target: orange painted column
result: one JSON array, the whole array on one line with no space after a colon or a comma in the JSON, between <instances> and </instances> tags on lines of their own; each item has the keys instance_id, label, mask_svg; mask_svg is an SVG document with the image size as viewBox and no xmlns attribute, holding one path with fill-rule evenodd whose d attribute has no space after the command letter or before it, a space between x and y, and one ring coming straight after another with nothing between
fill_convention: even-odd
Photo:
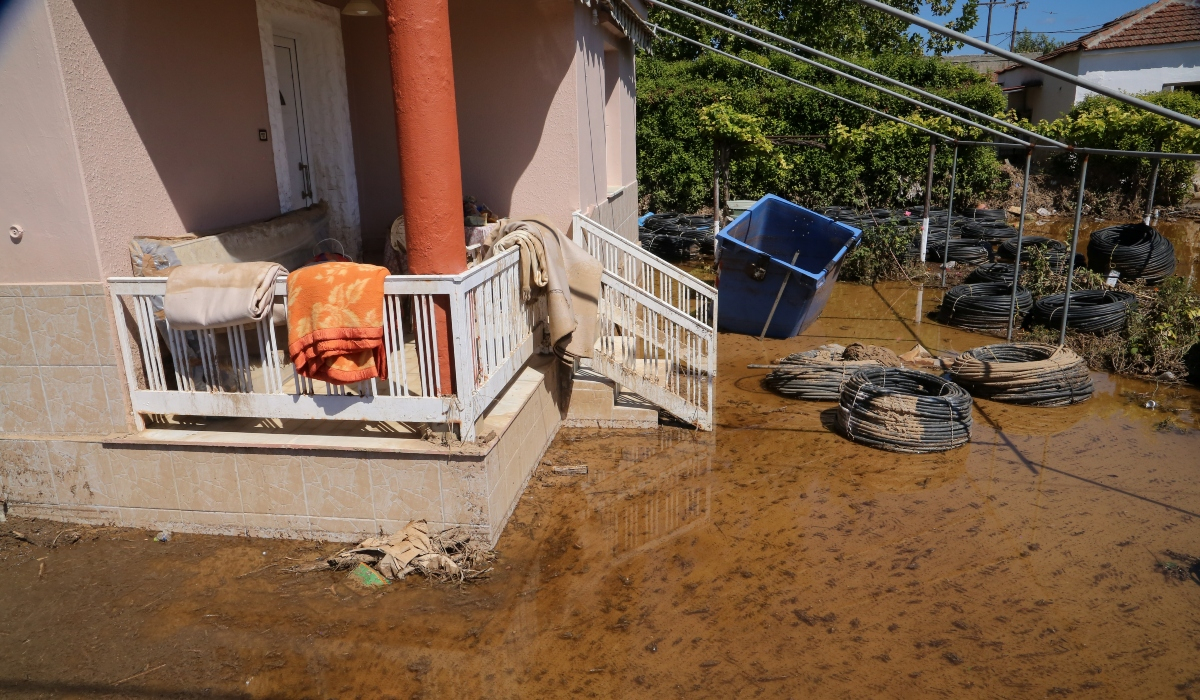
<instances>
[{"instance_id":1,"label":"orange painted column","mask_svg":"<svg viewBox=\"0 0 1200 700\"><path fill-rule=\"evenodd\" d=\"M448 0L385 0L399 148L402 194L405 214L409 267L413 274L457 274L466 269L462 186ZM452 391L453 371L447 299L439 299L436 319L443 394Z\"/></svg>"}]
</instances>

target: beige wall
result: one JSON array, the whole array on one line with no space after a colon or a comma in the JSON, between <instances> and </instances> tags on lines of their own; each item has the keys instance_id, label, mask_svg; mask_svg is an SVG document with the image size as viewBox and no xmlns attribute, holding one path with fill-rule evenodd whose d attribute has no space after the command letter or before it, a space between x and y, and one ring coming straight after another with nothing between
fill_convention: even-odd
<instances>
[{"instance_id":1,"label":"beige wall","mask_svg":"<svg viewBox=\"0 0 1200 700\"><path fill-rule=\"evenodd\" d=\"M254 4L240 0L177 0L167 3L150 0L48 0L96 234L103 275L129 274L127 243L133 236L167 236L216 229L279 214L271 143L258 141L258 130L268 128L263 71Z\"/></svg>"},{"instance_id":2,"label":"beige wall","mask_svg":"<svg viewBox=\"0 0 1200 700\"><path fill-rule=\"evenodd\" d=\"M617 111L620 116L620 145L613 151L619 151L621 160L622 187L629 188L636 181L635 110L635 76L632 44L603 21L593 25L591 10L581 4L575 3L576 55L575 59L576 91L579 108L577 112L577 129L579 209L596 216L623 208L609 202L610 192L617 186L610 182L608 162L609 147L605 135L606 85L612 77L606 76L604 54L606 48L616 49L618 54L617 68L620 73L613 98L618 100ZM599 222L615 230L621 222L604 220ZM634 187L624 195L636 192ZM636 201L631 204L636 211ZM623 196L614 192L613 197Z\"/></svg>"},{"instance_id":3,"label":"beige wall","mask_svg":"<svg viewBox=\"0 0 1200 700\"><path fill-rule=\"evenodd\" d=\"M91 282L100 280L100 270L80 165L49 18L43 0L16 0L0 10L0 202L0 283L59 282ZM24 228L23 240L14 244L7 233L13 224Z\"/></svg>"},{"instance_id":4,"label":"beige wall","mask_svg":"<svg viewBox=\"0 0 1200 700\"><path fill-rule=\"evenodd\" d=\"M560 0L456 0L451 3L451 21L464 193L474 196L501 216L550 215L565 232L579 200L575 183L577 102L572 67L574 48L573 3Z\"/></svg>"},{"instance_id":5,"label":"beige wall","mask_svg":"<svg viewBox=\"0 0 1200 700\"><path fill-rule=\"evenodd\" d=\"M357 177L363 251L366 261L380 260L391 222L403 211L400 184L398 149L385 17L342 17L342 26L351 124L354 136L354 158Z\"/></svg>"}]
</instances>

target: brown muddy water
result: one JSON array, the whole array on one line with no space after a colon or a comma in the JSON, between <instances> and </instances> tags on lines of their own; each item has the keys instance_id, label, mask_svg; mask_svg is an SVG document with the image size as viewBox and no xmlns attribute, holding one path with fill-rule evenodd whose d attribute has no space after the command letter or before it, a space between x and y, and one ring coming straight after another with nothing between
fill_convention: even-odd
<instances>
[{"instance_id":1,"label":"brown muddy water","mask_svg":"<svg viewBox=\"0 0 1200 700\"><path fill-rule=\"evenodd\" d=\"M51 549L0 536L0 696L24 698L286 698L551 697L1038 698L1061 695L1091 698L1200 698L1200 584L1159 573L1164 550L1200 555L1200 394L1190 389L1157 388L1158 410L1141 407L1154 385L1097 375L1098 396L1067 409L1023 409L978 401L971 444L950 453L925 456L896 455L854 445L831 431L833 404L794 402L765 392L753 364L828 342L859 339L907 351L917 339L935 350L962 349L994 340L938 326L926 318L941 291L891 284L869 287L839 284L822 318L800 339L761 342L742 336L722 336L715 432L561 430L543 464L588 464L586 477L559 477L539 468L501 538L494 576L484 583L458 587L407 581L361 595L338 573L286 574L280 567L338 550L337 545L181 535L164 544L151 541L152 533L114 529L89 531L79 543ZM45 542L67 527L60 524L10 520L0 530L20 529Z\"/></svg>"}]
</instances>

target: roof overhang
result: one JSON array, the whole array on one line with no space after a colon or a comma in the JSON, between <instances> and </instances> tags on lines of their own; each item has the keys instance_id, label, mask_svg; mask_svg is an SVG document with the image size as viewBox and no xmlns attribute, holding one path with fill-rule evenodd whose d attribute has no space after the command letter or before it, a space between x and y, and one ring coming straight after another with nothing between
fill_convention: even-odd
<instances>
[{"instance_id":1,"label":"roof overhang","mask_svg":"<svg viewBox=\"0 0 1200 700\"><path fill-rule=\"evenodd\" d=\"M629 0L584 0L586 5L602 7L607 11L613 21L630 40L639 48L650 54L655 35L646 18L644 8L640 13Z\"/></svg>"}]
</instances>

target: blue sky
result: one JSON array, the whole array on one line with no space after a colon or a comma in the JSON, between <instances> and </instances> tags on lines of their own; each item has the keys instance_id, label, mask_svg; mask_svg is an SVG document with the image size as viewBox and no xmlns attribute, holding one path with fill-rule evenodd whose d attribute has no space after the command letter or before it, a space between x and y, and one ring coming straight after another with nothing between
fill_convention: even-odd
<instances>
[{"instance_id":1,"label":"blue sky","mask_svg":"<svg viewBox=\"0 0 1200 700\"><path fill-rule=\"evenodd\" d=\"M1028 6L1022 8L1018 16L1019 31L1027 29L1035 33L1044 32L1059 39L1072 40L1108 21L1148 4L1152 0L1028 0ZM1008 48L1008 33L1012 30L1013 10L1012 6L996 6L993 10L992 33L992 43ZM970 34L982 39L985 33L987 8L980 7L980 22ZM937 19L926 9L922 14L927 17L945 22L951 17L958 17L958 8L951 14ZM968 47L955 53L980 53L976 48Z\"/></svg>"}]
</instances>

